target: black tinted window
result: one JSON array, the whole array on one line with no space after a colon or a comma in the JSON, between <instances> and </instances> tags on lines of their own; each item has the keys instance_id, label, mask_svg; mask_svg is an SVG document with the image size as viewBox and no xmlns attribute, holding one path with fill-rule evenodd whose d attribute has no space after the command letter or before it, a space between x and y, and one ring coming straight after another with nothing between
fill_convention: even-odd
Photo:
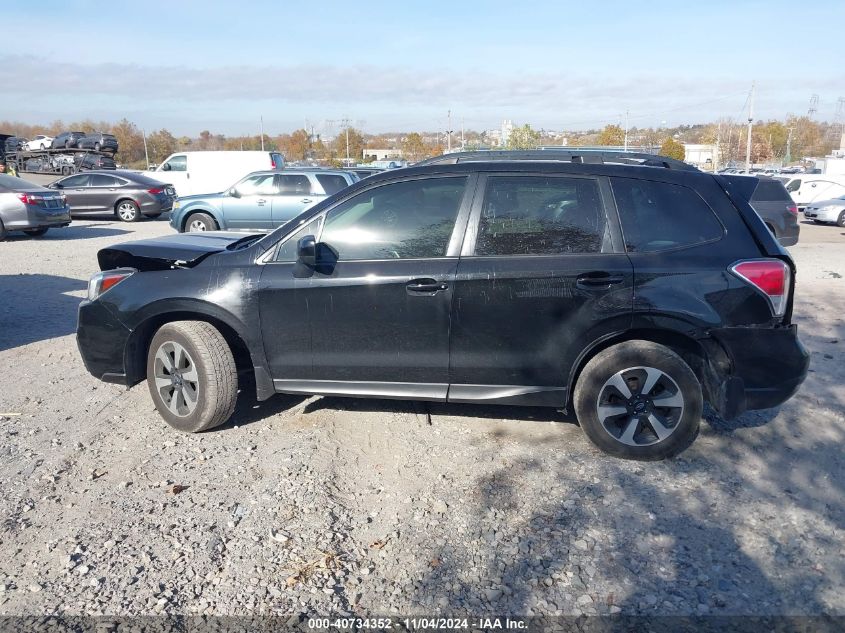
<instances>
[{"instance_id":1,"label":"black tinted window","mask_svg":"<svg viewBox=\"0 0 845 633\"><path fill-rule=\"evenodd\" d=\"M712 210L696 192L687 187L668 183L622 178L613 178L612 185L621 220L626 246L629 252L652 252L701 243L720 238L725 231Z\"/></svg>"},{"instance_id":2,"label":"black tinted window","mask_svg":"<svg viewBox=\"0 0 845 633\"><path fill-rule=\"evenodd\" d=\"M778 201L791 202L791 198L781 182L774 180L760 180L755 190L751 200L754 201Z\"/></svg>"},{"instance_id":3,"label":"black tinted window","mask_svg":"<svg viewBox=\"0 0 845 633\"><path fill-rule=\"evenodd\" d=\"M424 258L445 256L466 186L466 178L436 178L388 184L361 193L329 211L320 240L337 251L339 260Z\"/></svg>"},{"instance_id":4,"label":"black tinted window","mask_svg":"<svg viewBox=\"0 0 845 633\"><path fill-rule=\"evenodd\" d=\"M583 178L517 176L489 178L482 209L475 251L475 255L538 255L568 253L595 253L601 251L607 235L607 223L596 180Z\"/></svg>"},{"instance_id":5,"label":"black tinted window","mask_svg":"<svg viewBox=\"0 0 845 633\"><path fill-rule=\"evenodd\" d=\"M308 177L304 175L282 175L280 178L280 191L282 195L309 195L311 192L311 186Z\"/></svg>"},{"instance_id":6,"label":"black tinted window","mask_svg":"<svg viewBox=\"0 0 845 633\"><path fill-rule=\"evenodd\" d=\"M331 195L347 187L347 182L344 176L327 174L317 174L316 178L325 191L327 195Z\"/></svg>"},{"instance_id":7,"label":"black tinted window","mask_svg":"<svg viewBox=\"0 0 845 633\"><path fill-rule=\"evenodd\" d=\"M119 184L117 180L113 177L104 175L95 174L91 176L91 186L98 187L114 187Z\"/></svg>"},{"instance_id":8,"label":"black tinted window","mask_svg":"<svg viewBox=\"0 0 845 633\"><path fill-rule=\"evenodd\" d=\"M800 188L802 180L798 179L794 179L787 184L786 190L789 192L794 192Z\"/></svg>"}]
</instances>

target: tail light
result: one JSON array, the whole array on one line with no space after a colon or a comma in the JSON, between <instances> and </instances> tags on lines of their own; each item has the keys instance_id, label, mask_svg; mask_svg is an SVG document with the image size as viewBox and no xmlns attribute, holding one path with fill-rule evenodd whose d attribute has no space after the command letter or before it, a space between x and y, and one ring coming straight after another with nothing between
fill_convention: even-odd
<instances>
[{"instance_id":1,"label":"tail light","mask_svg":"<svg viewBox=\"0 0 845 633\"><path fill-rule=\"evenodd\" d=\"M147 190L148 193L156 195L164 192L164 188L152 188Z\"/></svg>"},{"instance_id":2,"label":"tail light","mask_svg":"<svg viewBox=\"0 0 845 633\"><path fill-rule=\"evenodd\" d=\"M271 169L275 170L276 168L276 161L271 159Z\"/></svg>"},{"instance_id":3,"label":"tail light","mask_svg":"<svg viewBox=\"0 0 845 633\"><path fill-rule=\"evenodd\" d=\"M765 295L769 301L774 316L779 317L783 316L788 302L790 283L790 269L784 261L773 259L754 260L742 261L731 266L730 271L735 275Z\"/></svg>"},{"instance_id":4,"label":"tail light","mask_svg":"<svg viewBox=\"0 0 845 633\"><path fill-rule=\"evenodd\" d=\"M798 211L798 208L796 204L791 204L787 206L788 211L796 215L797 215Z\"/></svg>"},{"instance_id":5,"label":"tail light","mask_svg":"<svg viewBox=\"0 0 845 633\"><path fill-rule=\"evenodd\" d=\"M43 200L43 198L39 196L35 196L27 194L18 194L18 199L25 204L40 204Z\"/></svg>"},{"instance_id":6,"label":"tail light","mask_svg":"<svg viewBox=\"0 0 845 633\"><path fill-rule=\"evenodd\" d=\"M88 288L88 300L93 301L110 289L129 277L137 271L134 269L118 269L97 273L89 279Z\"/></svg>"}]
</instances>

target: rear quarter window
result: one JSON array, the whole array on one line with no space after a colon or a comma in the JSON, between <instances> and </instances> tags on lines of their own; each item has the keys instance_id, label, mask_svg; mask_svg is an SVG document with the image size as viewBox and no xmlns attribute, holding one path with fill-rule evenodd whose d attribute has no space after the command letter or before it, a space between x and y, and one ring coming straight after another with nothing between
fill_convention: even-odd
<instances>
[{"instance_id":1,"label":"rear quarter window","mask_svg":"<svg viewBox=\"0 0 845 633\"><path fill-rule=\"evenodd\" d=\"M710 207L697 192L687 186L654 181L624 178L612 178L612 187L619 213L627 251L635 253L655 252L692 246L721 239L724 234L724 227Z\"/></svg>"},{"instance_id":2,"label":"rear quarter window","mask_svg":"<svg viewBox=\"0 0 845 633\"><path fill-rule=\"evenodd\" d=\"M349 185L343 176L330 174L318 174L315 176L327 195L331 195L344 189Z\"/></svg>"}]
</instances>

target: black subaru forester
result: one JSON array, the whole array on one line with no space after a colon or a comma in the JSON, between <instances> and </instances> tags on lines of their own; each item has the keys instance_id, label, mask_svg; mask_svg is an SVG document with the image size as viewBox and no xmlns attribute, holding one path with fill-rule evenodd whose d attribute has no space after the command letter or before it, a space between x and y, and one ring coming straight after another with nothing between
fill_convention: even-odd
<instances>
[{"instance_id":1,"label":"black subaru forester","mask_svg":"<svg viewBox=\"0 0 845 633\"><path fill-rule=\"evenodd\" d=\"M549 152L448 154L427 164L374 175L328 198L268 235L216 233L187 234L121 244L99 251L100 273L93 276L79 312L78 343L88 370L102 380L132 385L146 379L160 415L176 429L198 432L225 422L234 411L239 381L251 373L260 400L278 392L422 400L572 407L589 439L608 453L633 459L661 459L683 450L696 436L705 399L724 417L781 404L797 391L807 372L808 356L790 319L796 266L751 207L740 182L704 173L675 160L636 154Z\"/></svg>"}]
</instances>

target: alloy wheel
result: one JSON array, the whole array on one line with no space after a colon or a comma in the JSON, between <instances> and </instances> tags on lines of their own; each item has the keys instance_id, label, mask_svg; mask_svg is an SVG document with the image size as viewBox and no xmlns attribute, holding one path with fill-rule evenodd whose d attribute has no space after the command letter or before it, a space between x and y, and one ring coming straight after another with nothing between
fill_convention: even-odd
<instances>
[{"instance_id":1,"label":"alloy wheel","mask_svg":"<svg viewBox=\"0 0 845 633\"><path fill-rule=\"evenodd\" d=\"M192 414L198 405L199 387L199 379L197 370L194 362L187 350L181 344L171 341L162 344L156 352L154 364L154 371L155 389L165 405L173 415L184 417Z\"/></svg>"},{"instance_id":2,"label":"alloy wheel","mask_svg":"<svg viewBox=\"0 0 845 633\"><path fill-rule=\"evenodd\" d=\"M189 232L198 232L207 230L206 226L204 222L200 220L192 220L189 225Z\"/></svg>"},{"instance_id":3,"label":"alloy wheel","mask_svg":"<svg viewBox=\"0 0 845 633\"><path fill-rule=\"evenodd\" d=\"M126 202L122 202L118 207L117 211L120 218L124 221L133 221L137 213L136 209L133 204Z\"/></svg>"},{"instance_id":4,"label":"alloy wheel","mask_svg":"<svg viewBox=\"0 0 845 633\"><path fill-rule=\"evenodd\" d=\"M667 373L652 367L632 367L617 372L606 381L600 390L596 405L598 418L605 431L618 441L629 446L647 446L666 440L675 430L684 413L684 397L676 382Z\"/></svg>"}]
</instances>

